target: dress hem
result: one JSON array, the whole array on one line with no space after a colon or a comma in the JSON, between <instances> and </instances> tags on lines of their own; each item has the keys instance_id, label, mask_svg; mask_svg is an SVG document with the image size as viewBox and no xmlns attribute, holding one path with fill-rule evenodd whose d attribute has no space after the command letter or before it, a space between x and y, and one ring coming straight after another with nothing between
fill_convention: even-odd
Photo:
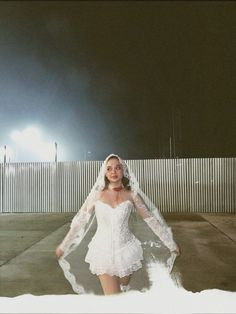
<instances>
[{"instance_id":1,"label":"dress hem","mask_svg":"<svg viewBox=\"0 0 236 314\"><path fill-rule=\"evenodd\" d=\"M129 268L123 271L114 271L112 272L108 270L102 270L94 269L90 267L89 268L91 273L95 275L101 275L106 274L112 276L116 276L120 278L130 275L141 268L142 268L142 264L143 263L139 262L135 264L134 264Z\"/></svg>"}]
</instances>

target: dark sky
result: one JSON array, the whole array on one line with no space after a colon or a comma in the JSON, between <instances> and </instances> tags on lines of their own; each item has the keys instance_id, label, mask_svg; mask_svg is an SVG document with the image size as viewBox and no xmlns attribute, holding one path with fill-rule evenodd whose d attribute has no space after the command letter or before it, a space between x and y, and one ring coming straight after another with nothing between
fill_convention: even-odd
<instances>
[{"instance_id":1,"label":"dark sky","mask_svg":"<svg viewBox=\"0 0 236 314\"><path fill-rule=\"evenodd\" d=\"M136 1L80 1L10 1L0 3L0 120L0 146L11 145L14 152L14 146L9 135L13 129L21 131L33 124L42 130L45 140L57 141L64 150L63 160L82 160L88 150L87 159L102 159L111 152L116 152L126 159L165 158L170 157L170 136L172 140L172 157L235 157L236 153L235 101L236 93L236 2L225 1L219 2L209 1ZM26 156L18 155L18 161L26 160Z\"/></svg>"}]
</instances>

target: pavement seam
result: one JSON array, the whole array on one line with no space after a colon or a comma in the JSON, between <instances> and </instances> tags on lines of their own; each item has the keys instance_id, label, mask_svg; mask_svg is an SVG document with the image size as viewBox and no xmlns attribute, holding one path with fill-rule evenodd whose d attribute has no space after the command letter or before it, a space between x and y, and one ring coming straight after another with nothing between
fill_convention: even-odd
<instances>
[{"instance_id":1,"label":"pavement seam","mask_svg":"<svg viewBox=\"0 0 236 314\"><path fill-rule=\"evenodd\" d=\"M236 241L233 239L218 227L216 225L210 221L205 217L204 218L207 222L221 233L224 235L233 242L236 243Z\"/></svg>"},{"instance_id":2,"label":"pavement seam","mask_svg":"<svg viewBox=\"0 0 236 314\"><path fill-rule=\"evenodd\" d=\"M0 265L0 269L3 265L4 266L9 263L16 258L22 254L26 251L33 247L33 246L37 244L45 238L57 231L59 229L68 224L70 222L68 222L64 224L54 230L50 232L28 247L23 250L18 254L12 257L8 260L7 261Z\"/></svg>"}]
</instances>

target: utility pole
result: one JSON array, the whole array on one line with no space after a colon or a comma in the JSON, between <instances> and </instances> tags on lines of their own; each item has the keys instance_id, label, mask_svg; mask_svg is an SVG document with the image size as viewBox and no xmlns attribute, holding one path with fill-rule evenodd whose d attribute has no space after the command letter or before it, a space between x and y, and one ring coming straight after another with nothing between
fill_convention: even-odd
<instances>
[{"instance_id":1,"label":"utility pole","mask_svg":"<svg viewBox=\"0 0 236 314\"><path fill-rule=\"evenodd\" d=\"M57 155L57 151L58 145L56 141L55 143L55 162L57 163L58 156Z\"/></svg>"},{"instance_id":2,"label":"utility pole","mask_svg":"<svg viewBox=\"0 0 236 314\"><path fill-rule=\"evenodd\" d=\"M173 149L172 150L172 157L175 158L176 154L176 149L175 145L176 147L175 132L175 115L174 108L172 105L171 109L171 113L172 125L172 134L173 138L172 145Z\"/></svg>"},{"instance_id":3,"label":"utility pole","mask_svg":"<svg viewBox=\"0 0 236 314\"><path fill-rule=\"evenodd\" d=\"M6 163L6 145L4 145L4 166Z\"/></svg>"},{"instance_id":4,"label":"utility pole","mask_svg":"<svg viewBox=\"0 0 236 314\"><path fill-rule=\"evenodd\" d=\"M169 140L169 148L170 156L168 157L172 158L172 138L170 135Z\"/></svg>"}]
</instances>

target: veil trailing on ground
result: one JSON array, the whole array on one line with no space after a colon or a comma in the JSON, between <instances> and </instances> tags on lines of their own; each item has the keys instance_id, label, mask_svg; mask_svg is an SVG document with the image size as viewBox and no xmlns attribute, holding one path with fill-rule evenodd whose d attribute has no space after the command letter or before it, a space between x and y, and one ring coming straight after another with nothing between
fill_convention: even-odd
<instances>
[{"instance_id":1,"label":"veil trailing on ground","mask_svg":"<svg viewBox=\"0 0 236 314\"><path fill-rule=\"evenodd\" d=\"M144 254L144 269L139 271L146 271L149 262L161 263L171 273L176 257L176 244L173 238L172 232L170 228L166 223L159 210L141 189L135 175L131 170L128 164L121 159L118 155L112 154L105 159L102 165L96 181L83 205L73 219L70 226L70 230L60 245L60 247L64 252L63 256L59 259L59 264L63 270L65 276L70 283L74 291L79 294L84 293L99 293L99 286L93 275L89 272L88 265L84 260L84 256L87 250L88 243L96 228L96 222L94 212L94 205L99 198L101 192L105 187L105 177L107 161L112 157L116 157L119 161L123 168L123 176L129 180L129 184L135 209L131 216L131 231L139 238L142 243ZM136 288L140 289L148 287L148 279L141 284L132 279ZM137 217L136 213L141 212L142 219ZM156 237L155 241L151 240ZM153 235L153 231L157 236Z\"/></svg>"}]
</instances>

